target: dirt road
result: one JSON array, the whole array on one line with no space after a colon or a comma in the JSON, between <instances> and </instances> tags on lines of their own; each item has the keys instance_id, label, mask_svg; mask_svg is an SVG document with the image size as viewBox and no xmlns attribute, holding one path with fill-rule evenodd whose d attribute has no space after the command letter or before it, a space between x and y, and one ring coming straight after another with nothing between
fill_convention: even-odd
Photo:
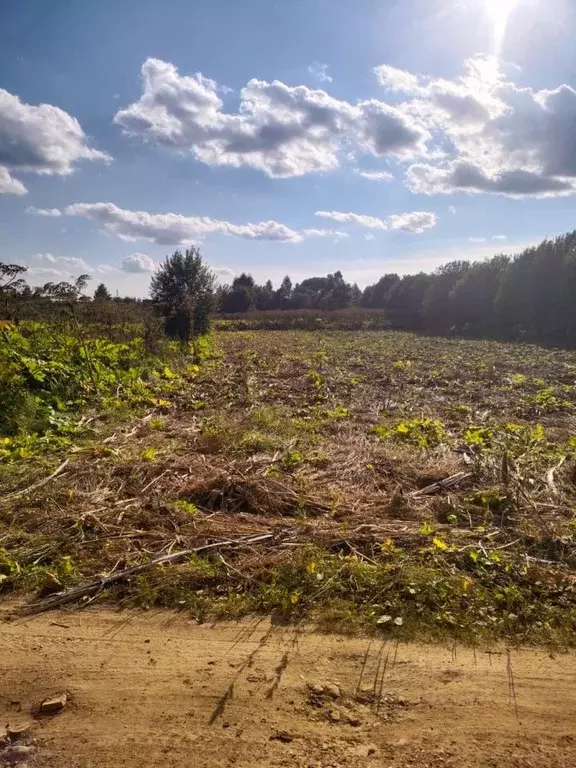
<instances>
[{"instance_id":1,"label":"dirt road","mask_svg":"<svg viewBox=\"0 0 576 768\"><path fill-rule=\"evenodd\" d=\"M261 766L425 768L483 766L525 768L576 767L576 654L554 656L544 651L483 652L459 647L452 649L316 635L293 627L273 627L265 620L215 626L199 625L169 613L86 612L46 614L32 620L0 621L0 710L9 725L31 722L32 752L26 758L27 765L63 768L127 768L149 766L236 766L242 768ZM66 692L69 700L63 712L43 719L30 718L30 710L44 698Z\"/></svg>"}]
</instances>

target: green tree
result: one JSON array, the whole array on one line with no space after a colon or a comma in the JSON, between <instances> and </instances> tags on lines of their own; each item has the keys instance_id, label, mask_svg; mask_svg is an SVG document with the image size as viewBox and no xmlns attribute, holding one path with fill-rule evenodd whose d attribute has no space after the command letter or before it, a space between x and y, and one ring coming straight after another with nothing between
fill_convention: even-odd
<instances>
[{"instance_id":1,"label":"green tree","mask_svg":"<svg viewBox=\"0 0 576 768\"><path fill-rule=\"evenodd\" d=\"M453 328L454 322L450 297L455 286L464 276L470 268L469 263L464 261L453 261L439 267L431 277L431 282L422 300L421 314L423 319L423 327L428 331L439 333L445 333Z\"/></svg>"},{"instance_id":2,"label":"green tree","mask_svg":"<svg viewBox=\"0 0 576 768\"><path fill-rule=\"evenodd\" d=\"M389 292L386 309L393 327L396 328L416 331L423 329L421 310L424 296L432 280L431 276L422 272L415 275L406 275L393 285Z\"/></svg>"},{"instance_id":3,"label":"green tree","mask_svg":"<svg viewBox=\"0 0 576 768\"><path fill-rule=\"evenodd\" d=\"M94 293L94 300L110 300L112 297L108 289L104 283L100 283L97 287Z\"/></svg>"},{"instance_id":4,"label":"green tree","mask_svg":"<svg viewBox=\"0 0 576 768\"><path fill-rule=\"evenodd\" d=\"M18 304L18 300L24 293L28 287L25 281L21 276L27 271L27 268L16 264L8 264L0 263L0 293L1 311L5 319L10 320L14 319L15 314Z\"/></svg>"},{"instance_id":5,"label":"green tree","mask_svg":"<svg viewBox=\"0 0 576 768\"><path fill-rule=\"evenodd\" d=\"M474 335L495 335L498 330L498 319L495 312L495 300L502 282L510 263L509 257L501 255L488 260L474 263L469 268L455 285L450 294L451 311L454 325L459 332Z\"/></svg>"},{"instance_id":6,"label":"green tree","mask_svg":"<svg viewBox=\"0 0 576 768\"><path fill-rule=\"evenodd\" d=\"M381 309L385 309L390 290L400 279L398 275L394 273L389 273L380 278L376 284L366 287L363 293L361 301L361 305L368 308Z\"/></svg>"},{"instance_id":7,"label":"green tree","mask_svg":"<svg viewBox=\"0 0 576 768\"><path fill-rule=\"evenodd\" d=\"M291 299L293 294L293 287L291 279L287 274L283 279L281 284L275 295L275 308L284 309L289 308Z\"/></svg>"},{"instance_id":8,"label":"green tree","mask_svg":"<svg viewBox=\"0 0 576 768\"><path fill-rule=\"evenodd\" d=\"M259 288L255 283L254 279L250 274L243 273L234 279L230 289L224 292L221 301L222 312L231 314L247 312L256 306L256 299Z\"/></svg>"},{"instance_id":9,"label":"green tree","mask_svg":"<svg viewBox=\"0 0 576 768\"><path fill-rule=\"evenodd\" d=\"M165 327L167 334L187 343L196 337L209 331L215 302L214 290L215 286L215 276L204 262L198 247L194 246L183 253L176 250L171 256L167 256L164 262L152 277L150 293L152 300L161 305L166 318Z\"/></svg>"}]
</instances>

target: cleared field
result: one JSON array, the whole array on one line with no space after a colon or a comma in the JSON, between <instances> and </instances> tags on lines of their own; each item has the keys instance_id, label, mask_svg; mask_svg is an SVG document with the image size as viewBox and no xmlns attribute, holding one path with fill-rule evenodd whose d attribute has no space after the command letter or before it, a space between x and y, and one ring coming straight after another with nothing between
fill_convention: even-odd
<instances>
[{"instance_id":1,"label":"cleared field","mask_svg":"<svg viewBox=\"0 0 576 768\"><path fill-rule=\"evenodd\" d=\"M69 463L47 484L4 501L0 515L0 544L4 549L4 590L53 592L150 561L153 557L229 540L234 542L120 579L110 590L90 590L86 597L120 601L122 605L177 606L201 620L213 615L230 617L260 611L293 617L313 616L321 628L344 630L375 629L405 637L451 636L473 642L503 637L519 641L571 643L576 622L576 486L576 353L527 346L431 338L391 332L261 332L217 332L212 355L189 385L136 423L115 425L96 418L93 436L68 452ZM4 468L2 480L5 493L23 490L50 474L50 468L37 464ZM238 539L269 534L272 538L246 544Z\"/></svg>"}]
</instances>

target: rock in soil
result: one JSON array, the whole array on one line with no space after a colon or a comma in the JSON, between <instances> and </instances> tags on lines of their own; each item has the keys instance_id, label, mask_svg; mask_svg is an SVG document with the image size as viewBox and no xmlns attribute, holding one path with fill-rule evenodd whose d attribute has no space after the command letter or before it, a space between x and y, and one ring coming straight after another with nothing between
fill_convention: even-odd
<instances>
[{"instance_id":1,"label":"rock in soil","mask_svg":"<svg viewBox=\"0 0 576 768\"><path fill-rule=\"evenodd\" d=\"M67 696L65 693L59 696L49 699L44 700L40 705L39 710L40 714L53 714L57 713L61 711L66 707L67 701Z\"/></svg>"},{"instance_id":2,"label":"rock in soil","mask_svg":"<svg viewBox=\"0 0 576 768\"><path fill-rule=\"evenodd\" d=\"M340 698L341 692L339 686L333 683L328 682L324 684L323 688L325 693L330 697L334 699Z\"/></svg>"},{"instance_id":3,"label":"rock in soil","mask_svg":"<svg viewBox=\"0 0 576 768\"><path fill-rule=\"evenodd\" d=\"M293 741L293 737L289 733L285 731L279 731L269 737L271 741L279 741L283 743L289 743Z\"/></svg>"},{"instance_id":4,"label":"rock in soil","mask_svg":"<svg viewBox=\"0 0 576 768\"><path fill-rule=\"evenodd\" d=\"M4 749L0 754L0 762L12 765L16 765L25 761L34 753L35 749L33 746L13 745Z\"/></svg>"},{"instance_id":5,"label":"rock in soil","mask_svg":"<svg viewBox=\"0 0 576 768\"><path fill-rule=\"evenodd\" d=\"M29 735L30 730L31 726L29 722L24 724L14 725L8 725L6 729L6 734L9 740L13 742L22 740L24 738Z\"/></svg>"}]
</instances>

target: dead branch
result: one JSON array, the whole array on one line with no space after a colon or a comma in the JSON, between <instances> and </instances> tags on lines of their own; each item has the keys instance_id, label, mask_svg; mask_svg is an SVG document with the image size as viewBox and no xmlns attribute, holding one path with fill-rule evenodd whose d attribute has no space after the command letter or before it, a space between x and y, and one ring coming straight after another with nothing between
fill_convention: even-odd
<instances>
[{"instance_id":1,"label":"dead branch","mask_svg":"<svg viewBox=\"0 0 576 768\"><path fill-rule=\"evenodd\" d=\"M555 483L554 478L555 472L559 470L565 462L566 458L567 457L563 456L558 463L547 472L546 476L546 480L547 484L550 489L551 493L555 496L559 495L558 489Z\"/></svg>"},{"instance_id":2,"label":"dead branch","mask_svg":"<svg viewBox=\"0 0 576 768\"><path fill-rule=\"evenodd\" d=\"M111 585L126 578L149 569L157 565L170 563L188 556L225 547L236 547L253 544L272 539L274 534L267 533L256 536L248 536L232 540L225 540L201 546L154 558L147 563L129 568L109 575L105 577L54 595L42 601L26 606L23 610L26 614L43 612L95 593L99 593Z\"/></svg>"},{"instance_id":3,"label":"dead branch","mask_svg":"<svg viewBox=\"0 0 576 768\"><path fill-rule=\"evenodd\" d=\"M468 478L472 477L472 473L459 472L449 477L418 490L410 494L410 498L417 498L421 496L428 495L452 488Z\"/></svg>"},{"instance_id":4,"label":"dead branch","mask_svg":"<svg viewBox=\"0 0 576 768\"><path fill-rule=\"evenodd\" d=\"M16 491L4 497L4 501L8 501L35 490L45 485L61 473L68 464L70 460L66 459L50 476L22 490Z\"/></svg>"}]
</instances>

